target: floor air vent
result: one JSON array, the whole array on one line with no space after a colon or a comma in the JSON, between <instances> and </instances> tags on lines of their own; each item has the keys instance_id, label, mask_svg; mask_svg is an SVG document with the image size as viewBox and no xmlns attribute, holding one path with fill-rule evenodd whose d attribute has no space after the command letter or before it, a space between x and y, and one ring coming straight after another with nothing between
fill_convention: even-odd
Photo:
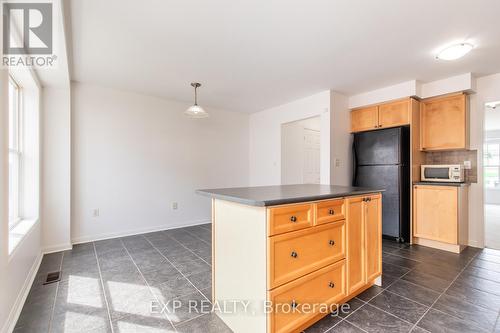
<instances>
[{"instance_id":1,"label":"floor air vent","mask_svg":"<svg viewBox=\"0 0 500 333\"><path fill-rule=\"evenodd\" d=\"M57 272L53 272L48 274L46 280L43 284L45 285L53 283L60 281L61 277L61 272L59 271Z\"/></svg>"}]
</instances>

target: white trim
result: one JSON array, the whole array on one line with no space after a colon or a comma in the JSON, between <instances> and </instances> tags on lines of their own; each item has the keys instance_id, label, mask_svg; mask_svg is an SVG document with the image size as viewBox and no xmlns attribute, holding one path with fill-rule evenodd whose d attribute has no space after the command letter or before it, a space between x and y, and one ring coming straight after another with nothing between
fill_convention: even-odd
<instances>
[{"instance_id":1,"label":"white trim","mask_svg":"<svg viewBox=\"0 0 500 333\"><path fill-rule=\"evenodd\" d=\"M10 234L13 230L9 230L8 239L7 250L8 248L8 263L14 257L17 250L21 245L26 240L27 236L31 234L36 226L39 224L39 219L25 219L18 223L18 225L24 222L28 223L32 223L32 224L25 234L22 237L13 249L9 250L10 248ZM40 233L41 231L41 225L40 227Z\"/></svg>"},{"instance_id":2,"label":"white trim","mask_svg":"<svg viewBox=\"0 0 500 333\"><path fill-rule=\"evenodd\" d=\"M172 226L168 226L163 225L149 228L144 228L131 230L123 232L110 233L88 236L72 238L72 244L77 244L90 242L94 241L105 240L119 237L123 237L141 234L152 232L168 230L176 229L181 228L198 225L211 223L211 219L204 219L190 222L183 224L177 224Z\"/></svg>"},{"instance_id":3,"label":"white trim","mask_svg":"<svg viewBox=\"0 0 500 333\"><path fill-rule=\"evenodd\" d=\"M17 299L12 307L8 317L4 326L1 332L9 333L7 332L13 332L22 310L38 271L43 257L43 254L40 252L37 258L33 264L29 272L21 290L18 295Z\"/></svg>"},{"instance_id":4,"label":"white trim","mask_svg":"<svg viewBox=\"0 0 500 333\"><path fill-rule=\"evenodd\" d=\"M63 251L70 250L71 250L73 246L72 245L71 243L65 243L67 244L62 244L45 247L42 249L42 253L45 254L49 254Z\"/></svg>"}]
</instances>

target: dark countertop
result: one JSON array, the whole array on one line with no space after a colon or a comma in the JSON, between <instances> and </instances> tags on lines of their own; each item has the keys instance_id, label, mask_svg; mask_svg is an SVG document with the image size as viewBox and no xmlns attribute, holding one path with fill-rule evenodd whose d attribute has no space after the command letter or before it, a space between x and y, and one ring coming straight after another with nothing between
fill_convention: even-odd
<instances>
[{"instance_id":1,"label":"dark countertop","mask_svg":"<svg viewBox=\"0 0 500 333\"><path fill-rule=\"evenodd\" d=\"M251 187L231 188L211 189L197 190L196 193L218 199L254 206L270 206L303 202L320 200L381 192L385 191L382 189L355 187L350 187L330 185L303 184L299 185L287 185L267 186Z\"/></svg>"},{"instance_id":2,"label":"dark countertop","mask_svg":"<svg viewBox=\"0 0 500 333\"><path fill-rule=\"evenodd\" d=\"M418 182L415 182L412 184L417 185L427 185L442 186L446 186L461 187L468 186L471 184L467 183L462 183L444 182L437 182L422 181Z\"/></svg>"}]
</instances>

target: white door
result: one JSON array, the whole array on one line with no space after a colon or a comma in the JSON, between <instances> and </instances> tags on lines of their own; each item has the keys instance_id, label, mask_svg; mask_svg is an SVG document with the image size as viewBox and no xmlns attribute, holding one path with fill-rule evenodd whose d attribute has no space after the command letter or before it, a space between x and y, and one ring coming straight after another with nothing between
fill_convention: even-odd
<instances>
[{"instance_id":1,"label":"white door","mask_svg":"<svg viewBox=\"0 0 500 333\"><path fill-rule=\"evenodd\" d=\"M303 146L304 152L303 183L308 184L320 184L320 132L315 130L304 128L303 133L304 142Z\"/></svg>"}]
</instances>

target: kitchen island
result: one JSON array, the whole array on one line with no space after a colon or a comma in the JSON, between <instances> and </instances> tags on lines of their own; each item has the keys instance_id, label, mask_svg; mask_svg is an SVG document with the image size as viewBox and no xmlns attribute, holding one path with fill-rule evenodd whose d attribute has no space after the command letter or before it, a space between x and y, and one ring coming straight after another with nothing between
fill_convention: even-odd
<instances>
[{"instance_id":1,"label":"kitchen island","mask_svg":"<svg viewBox=\"0 0 500 333\"><path fill-rule=\"evenodd\" d=\"M336 305L346 302L374 284L381 284L382 263L382 204L381 189L320 185L284 185L275 186L200 190L196 193L212 197L212 297L214 312L235 332L265 332L269 333L300 332L336 309Z\"/></svg>"}]
</instances>

